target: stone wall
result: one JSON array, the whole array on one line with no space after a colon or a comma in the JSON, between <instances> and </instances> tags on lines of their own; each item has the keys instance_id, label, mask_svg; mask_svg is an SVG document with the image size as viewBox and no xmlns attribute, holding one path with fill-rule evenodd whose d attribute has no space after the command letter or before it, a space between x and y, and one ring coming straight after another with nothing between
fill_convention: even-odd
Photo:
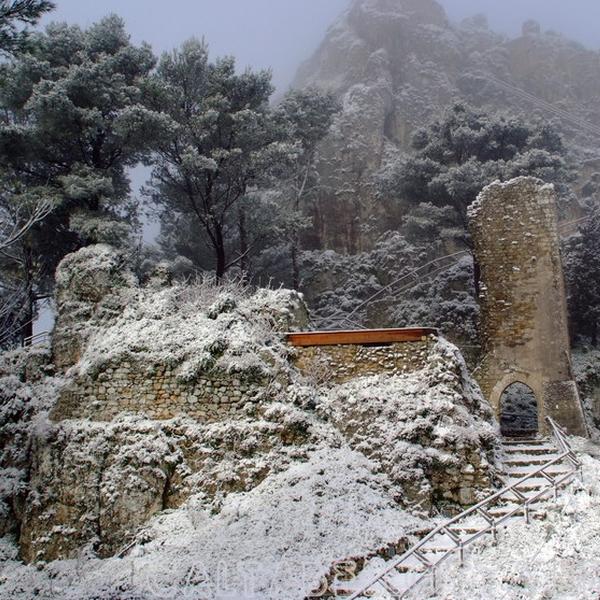
<instances>
[{"instance_id":1,"label":"stone wall","mask_svg":"<svg viewBox=\"0 0 600 600\"><path fill-rule=\"evenodd\" d=\"M435 341L435 336L430 336L421 341L374 345L344 345L299 347L295 349L294 365L304 374L318 380L342 383L358 377L373 375L382 373L399 374L417 371L426 367L429 357L429 351Z\"/></svg>"},{"instance_id":2,"label":"stone wall","mask_svg":"<svg viewBox=\"0 0 600 600\"><path fill-rule=\"evenodd\" d=\"M126 261L123 255L111 246L100 244L87 247L66 256L59 265L56 272L56 289L55 293L57 316L52 338L53 363L60 369L67 369L78 362L87 342L95 327L105 325L121 313L136 294L138 283L132 272L125 266Z\"/></svg>"},{"instance_id":3,"label":"stone wall","mask_svg":"<svg viewBox=\"0 0 600 600\"><path fill-rule=\"evenodd\" d=\"M502 392L512 383L519 382L528 385L537 397L540 430L546 430L545 416L550 415L574 434L586 434L581 404L571 369L565 290L557 228L556 203L554 188L537 179L521 177L505 183L497 182L485 188L470 210L471 228L475 249L475 255L481 271L481 334L484 358L475 375L489 401L499 415Z\"/></svg>"},{"instance_id":4,"label":"stone wall","mask_svg":"<svg viewBox=\"0 0 600 600\"><path fill-rule=\"evenodd\" d=\"M215 372L208 373L191 382L181 381L170 367L163 365L143 365L125 361L117 364L110 364L98 374L77 377L62 390L59 400L50 416L54 420L86 418L97 421L109 421L121 414L143 414L152 419L165 420L180 416L188 416L200 422L211 422L246 414L248 406L269 394L269 381ZM317 380L343 383L354 378L382 373L399 374L417 371L426 367L429 359L429 351L436 338L431 336L421 341L374 345L346 345L303 347L294 349L293 364L304 374Z\"/></svg>"},{"instance_id":5,"label":"stone wall","mask_svg":"<svg viewBox=\"0 0 600 600\"><path fill-rule=\"evenodd\" d=\"M58 403L50 415L53 420L88 418L97 421L110 421L120 414L143 414L152 419L165 420L180 416L188 416L200 422L212 422L244 414L246 405L263 397L268 390L268 382L239 377L229 374L210 373L191 382L181 382L170 367L163 365L150 366L127 362L109 365L95 377L85 376L76 379L62 391Z\"/></svg>"}]
</instances>

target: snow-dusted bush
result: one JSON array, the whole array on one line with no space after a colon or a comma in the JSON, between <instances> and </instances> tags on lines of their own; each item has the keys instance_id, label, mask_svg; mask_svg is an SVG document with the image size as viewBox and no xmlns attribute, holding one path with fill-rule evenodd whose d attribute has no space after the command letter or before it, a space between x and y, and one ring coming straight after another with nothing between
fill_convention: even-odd
<instances>
[{"instance_id":1,"label":"snow-dusted bush","mask_svg":"<svg viewBox=\"0 0 600 600\"><path fill-rule=\"evenodd\" d=\"M301 296L293 291L261 289L253 293L239 284L232 283L216 286L209 279L189 285L181 284L158 290L151 288L142 289L118 318L106 328L99 328L89 341L77 368L80 374L95 373L109 363L131 361L146 365L166 365L175 368L180 380L191 380L201 373L214 369L230 373L243 373L261 376L272 376L285 367L288 349L280 333L302 325L306 318L305 308Z\"/></svg>"},{"instance_id":2,"label":"snow-dusted bush","mask_svg":"<svg viewBox=\"0 0 600 600\"><path fill-rule=\"evenodd\" d=\"M600 350L587 346L580 346L574 349L572 357L574 373L581 397L587 420L589 426L595 439L600 439Z\"/></svg>"},{"instance_id":3,"label":"snow-dusted bush","mask_svg":"<svg viewBox=\"0 0 600 600\"><path fill-rule=\"evenodd\" d=\"M380 237L372 250L354 255L343 255L330 250L305 252L303 256L306 296L311 309L313 324L319 328L349 328L357 325L373 327L408 327L417 325L436 327L445 335L457 343L475 344L479 309L475 296L472 258L457 256L453 265L450 259L437 263L432 260L447 253L439 239L428 244L416 244L409 240L409 231L415 227L422 233L432 226L424 216L406 220L407 236L400 232L388 232Z\"/></svg>"}]
</instances>

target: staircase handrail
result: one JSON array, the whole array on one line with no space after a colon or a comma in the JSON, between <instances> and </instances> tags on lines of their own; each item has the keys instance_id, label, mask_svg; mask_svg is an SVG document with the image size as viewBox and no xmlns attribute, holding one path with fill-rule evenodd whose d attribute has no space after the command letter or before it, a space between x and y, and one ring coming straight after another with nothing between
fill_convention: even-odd
<instances>
[{"instance_id":1,"label":"staircase handrail","mask_svg":"<svg viewBox=\"0 0 600 600\"><path fill-rule=\"evenodd\" d=\"M453 266L459 263L463 257L470 254L470 250L463 250L454 253L435 258L422 265L421 265L406 273L399 278L386 285L373 294L368 298L352 309L350 313L339 310L331 315L318 319L321 327L323 323L348 322L352 323L352 317L361 310L375 301L383 294L391 290L404 281L412 277L417 279L413 283L402 288L399 293L402 293L419 283L420 272L425 270L438 263L451 259L450 263L437 268L431 273L425 273L425 276L436 275Z\"/></svg>"},{"instance_id":2,"label":"staircase handrail","mask_svg":"<svg viewBox=\"0 0 600 600\"><path fill-rule=\"evenodd\" d=\"M550 426L551 427L553 436L557 444L562 451L567 454L567 457L576 470L581 470L582 466L581 462L577 457L568 440L567 435L563 428L559 426L553 418L547 415L546 419Z\"/></svg>"},{"instance_id":3,"label":"staircase handrail","mask_svg":"<svg viewBox=\"0 0 600 600\"><path fill-rule=\"evenodd\" d=\"M524 519L529 523L529 509L531 505L552 490L556 496L558 487L573 477L582 466L572 449L563 431L551 417L546 417L558 446L562 450L561 454L537 469L512 483L446 522L438 526L403 554L382 572L375 577L348 598L348 600L355 600L359 598L391 572L397 569L411 557L415 555L425 568L425 572L396 598L402 598L417 585L427 577L433 575L435 584L435 571L438 566L457 551L461 552L461 562L464 547L470 544L483 535L491 532L495 535L497 526L518 513L524 508ZM428 542L439 534L444 534L457 545L449 550L434 564L425 565L419 556L419 551ZM482 516L488 525L468 539L461 541L449 528L469 517L478 514ZM496 519L484 509L509 493L513 493L518 504L515 509ZM550 485L533 496L525 496L517 489L520 485L541 475ZM550 467L561 462L566 458L573 468L567 474L555 480L546 470Z\"/></svg>"},{"instance_id":4,"label":"staircase handrail","mask_svg":"<svg viewBox=\"0 0 600 600\"><path fill-rule=\"evenodd\" d=\"M50 331L46 330L38 333L25 338L23 341L23 346L32 346L43 343L49 340L50 336Z\"/></svg>"}]
</instances>

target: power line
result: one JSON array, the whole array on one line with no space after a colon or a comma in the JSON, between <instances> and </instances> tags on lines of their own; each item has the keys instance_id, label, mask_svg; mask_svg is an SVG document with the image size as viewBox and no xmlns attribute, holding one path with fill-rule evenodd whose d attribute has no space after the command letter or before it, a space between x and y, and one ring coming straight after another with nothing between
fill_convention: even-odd
<instances>
[{"instance_id":1,"label":"power line","mask_svg":"<svg viewBox=\"0 0 600 600\"><path fill-rule=\"evenodd\" d=\"M554 105L524 90L495 77L484 73L483 78L497 86L543 109L552 113L560 118L573 124L581 129L594 134L600 136L600 127L584 119Z\"/></svg>"}]
</instances>

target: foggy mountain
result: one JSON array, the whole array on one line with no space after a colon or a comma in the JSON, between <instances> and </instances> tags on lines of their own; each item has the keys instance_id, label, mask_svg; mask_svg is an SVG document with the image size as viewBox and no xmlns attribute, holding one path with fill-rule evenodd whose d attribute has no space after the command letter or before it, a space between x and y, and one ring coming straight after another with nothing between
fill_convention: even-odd
<instances>
[{"instance_id":1,"label":"foggy mountain","mask_svg":"<svg viewBox=\"0 0 600 600\"><path fill-rule=\"evenodd\" d=\"M597 53L559 34L543 31L539 23L530 20L523 23L519 36L512 39L493 31L484 16L467 19L456 25L452 23L441 5L433 0L355 0L349 9L333 24L317 51L300 69L294 83L296 87L315 86L331 90L343 100L342 130L345 125L352 133L354 152L347 151L347 139L342 140L345 152L333 142L325 149L324 164L344 154L348 163L361 163L363 180L378 169L393 148L408 150L414 130L428 123L432 117L454 102L463 101L488 111L500 110L550 122L571 141L572 146L594 169L598 135L592 128L600 123L600 108L597 102L600 92L600 64ZM369 246L368 240L347 242L336 239L337 233L350 227L343 219L354 219L354 214L335 209L336 198L323 198L322 218L337 225L323 225L326 238L319 241L321 245L340 249ZM362 203L365 208L364 219L372 216L378 204L365 188Z\"/></svg>"}]
</instances>

